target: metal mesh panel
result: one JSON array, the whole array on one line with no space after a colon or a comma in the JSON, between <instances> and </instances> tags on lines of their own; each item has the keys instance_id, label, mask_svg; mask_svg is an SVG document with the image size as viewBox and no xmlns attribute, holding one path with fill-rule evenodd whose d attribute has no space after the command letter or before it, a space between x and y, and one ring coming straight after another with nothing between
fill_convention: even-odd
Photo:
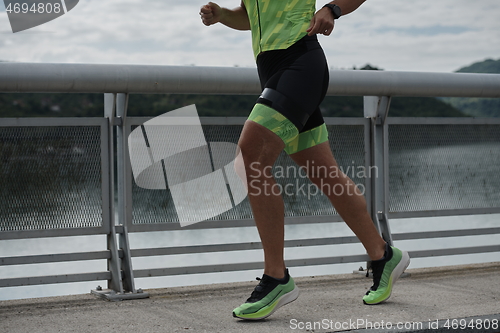
<instances>
[{"instance_id":1,"label":"metal mesh panel","mask_svg":"<svg viewBox=\"0 0 500 333\"><path fill-rule=\"evenodd\" d=\"M275 166L275 175L277 182L283 188L288 184L292 191L284 191L285 216L320 216L337 214L327 197L308 180L304 173L298 171L294 162L283 152L279 158ZM327 126L329 135L330 146L341 170L354 180L362 190L365 184L365 180L359 172L360 168L364 168L364 126ZM319 171L313 164L309 166L314 172ZM330 173L335 174L335 170L326 170ZM334 194L337 189L330 189ZM282 173L285 177L279 177Z\"/></svg>"},{"instance_id":2,"label":"metal mesh panel","mask_svg":"<svg viewBox=\"0 0 500 333\"><path fill-rule=\"evenodd\" d=\"M102 225L101 160L101 130L99 126L92 127L0 127L0 199L0 231L11 231L73 228L80 227L97 227Z\"/></svg>"},{"instance_id":3,"label":"metal mesh panel","mask_svg":"<svg viewBox=\"0 0 500 333\"><path fill-rule=\"evenodd\" d=\"M275 164L274 171L277 181L282 187L286 216L296 216L327 215L336 214L328 199L314 188L308 179L300 175L295 164L286 154L282 153ZM330 140L330 144L340 166L362 189L366 183L360 169L365 167L364 152L364 127L359 125L350 126L328 126ZM133 211L133 224L169 223L178 222L177 216L170 192L166 190L148 190L140 188L133 182L132 189ZM204 125L203 129L207 142L228 142L237 143L242 129L242 125ZM247 198L234 208L212 219L217 220L247 219L252 217L251 209ZM288 188L288 194L283 189L286 184L292 184Z\"/></svg>"},{"instance_id":4,"label":"metal mesh panel","mask_svg":"<svg viewBox=\"0 0 500 333\"><path fill-rule=\"evenodd\" d=\"M132 190L133 209L132 214L134 224L157 223L164 223L179 222L171 194L169 190L149 190L138 187L133 181ZM242 126L237 125L225 126L204 125L203 129L205 136L206 142L228 142L237 143L241 132ZM251 217L250 207L247 198L244 201L234 208L212 219L213 220L245 219Z\"/></svg>"},{"instance_id":5,"label":"metal mesh panel","mask_svg":"<svg viewBox=\"0 0 500 333\"><path fill-rule=\"evenodd\" d=\"M207 142L229 142L237 144L243 127L244 126L232 125L221 126L217 125L204 125L203 128ZM212 220L229 220L234 219L234 220L251 218L252 214L248 198L245 198L241 203L232 209L223 213L218 216L211 219Z\"/></svg>"},{"instance_id":6,"label":"metal mesh panel","mask_svg":"<svg viewBox=\"0 0 500 333\"><path fill-rule=\"evenodd\" d=\"M500 163L500 126L496 125L391 125L389 129L390 189L390 211L395 212L500 207L500 179L498 175Z\"/></svg>"}]
</instances>

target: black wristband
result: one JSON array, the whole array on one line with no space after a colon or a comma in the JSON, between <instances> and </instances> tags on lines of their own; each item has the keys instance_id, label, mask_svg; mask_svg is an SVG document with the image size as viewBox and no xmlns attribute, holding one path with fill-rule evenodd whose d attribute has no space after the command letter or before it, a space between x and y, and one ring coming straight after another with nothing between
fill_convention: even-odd
<instances>
[{"instance_id":1,"label":"black wristband","mask_svg":"<svg viewBox=\"0 0 500 333\"><path fill-rule=\"evenodd\" d=\"M342 15L340 7L334 4L327 4L323 6L323 8L326 7L330 9L334 18L334 19L338 19Z\"/></svg>"}]
</instances>

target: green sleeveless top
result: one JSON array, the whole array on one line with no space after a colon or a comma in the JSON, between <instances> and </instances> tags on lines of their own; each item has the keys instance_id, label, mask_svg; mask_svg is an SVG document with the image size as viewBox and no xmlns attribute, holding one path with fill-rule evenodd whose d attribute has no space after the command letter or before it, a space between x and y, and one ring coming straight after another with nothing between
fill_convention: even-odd
<instances>
[{"instance_id":1,"label":"green sleeveless top","mask_svg":"<svg viewBox=\"0 0 500 333\"><path fill-rule=\"evenodd\" d=\"M285 49L292 45L307 34L306 31L315 12L315 6L316 0L243 0L249 18L252 36L252 43L255 59L262 52L272 50Z\"/></svg>"}]
</instances>

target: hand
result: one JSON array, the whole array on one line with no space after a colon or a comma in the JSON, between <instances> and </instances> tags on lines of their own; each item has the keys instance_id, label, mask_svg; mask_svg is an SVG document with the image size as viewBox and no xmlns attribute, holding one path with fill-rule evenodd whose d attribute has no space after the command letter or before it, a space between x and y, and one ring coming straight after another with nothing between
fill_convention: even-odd
<instances>
[{"instance_id":1,"label":"hand","mask_svg":"<svg viewBox=\"0 0 500 333\"><path fill-rule=\"evenodd\" d=\"M322 34L326 36L329 36L333 30L334 26L334 18L329 8L322 8L314 15L307 30L309 36L316 34Z\"/></svg>"},{"instance_id":2,"label":"hand","mask_svg":"<svg viewBox=\"0 0 500 333\"><path fill-rule=\"evenodd\" d=\"M210 2L206 5L202 6L200 10L200 14L202 21L204 25L209 26L214 24L220 22L222 13L222 10L220 6L214 3Z\"/></svg>"}]
</instances>

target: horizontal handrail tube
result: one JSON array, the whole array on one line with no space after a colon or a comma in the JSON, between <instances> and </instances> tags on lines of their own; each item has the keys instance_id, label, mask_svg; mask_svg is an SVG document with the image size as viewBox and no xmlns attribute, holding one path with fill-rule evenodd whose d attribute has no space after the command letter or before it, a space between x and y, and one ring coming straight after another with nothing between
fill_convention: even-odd
<instances>
[{"instance_id":1,"label":"horizontal handrail tube","mask_svg":"<svg viewBox=\"0 0 500 333\"><path fill-rule=\"evenodd\" d=\"M202 125L219 125L223 126L234 125L238 125L243 126L245 122L248 118L246 117L200 117L200 121ZM351 125L362 126L366 124L369 120L359 117L324 117L325 125ZM127 117L127 123L132 126L137 125L141 125L147 121L152 119L155 117ZM462 118L445 118L448 119L464 119Z\"/></svg>"},{"instance_id":2,"label":"horizontal handrail tube","mask_svg":"<svg viewBox=\"0 0 500 333\"><path fill-rule=\"evenodd\" d=\"M131 251L131 256L134 257L162 256L169 255L201 253L223 252L238 251L242 251L251 250L262 249L262 246L260 242L251 242L249 243L216 244L208 245L182 246L174 247L153 248L133 249Z\"/></svg>"},{"instance_id":3,"label":"horizontal handrail tube","mask_svg":"<svg viewBox=\"0 0 500 333\"><path fill-rule=\"evenodd\" d=\"M131 224L128 228L128 232L144 232L163 231L180 230L203 229L230 228L241 227L255 227L255 223L253 219L244 219L240 220L232 220L206 221L186 226L182 228L178 222L160 223L153 223L149 224L143 223ZM302 216L289 217L285 217L285 224L289 225L315 223L339 223L343 221L339 215L335 213L335 215Z\"/></svg>"},{"instance_id":4,"label":"horizontal handrail tube","mask_svg":"<svg viewBox=\"0 0 500 333\"><path fill-rule=\"evenodd\" d=\"M387 125L473 125L500 125L500 118L483 118L461 117L387 117Z\"/></svg>"},{"instance_id":5,"label":"horizontal handrail tube","mask_svg":"<svg viewBox=\"0 0 500 333\"><path fill-rule=\"evenodd\" d=\"M500 214L500 207L495 207L493 208L481 208L451 209L435 210L409 211L393 212L389 212L388 217L391 219L418 218L427 217L437 217L456 216L471 215L494 214Z\"/></svg>"},{"instance_id":6,"label":"horizontal handrail tube","mask_svg":"<svg viewBox=\"0 0 500 333\"><path fill-rule=\"evenodd\" d=\"M0 92L55 92L122 93L185 93L208 94L259 94L261 90L256 68L178 66L77 64L31 63L0 63ZM328 95L387 96L427 96L500 97L500 75L492 74L403 72L346 70L331 70Z\"/></svg>"},{"instance_id":7,"label":"horizontal handrail tube","mask_svg":"<svg viewBox=\"0 0 500 333\"><path fill-rule=\"evenodd\" d=\"M216 265L196 266L178 267L164 268L146 269L134 270L134 278L141 278L163 276L169 276L189 274L196 274L207 273L224 272L245 270L262 269L264 264L261 262L255 262L253 263L246 263L230 264Z\"/></svg>"},{"instance_id":8,"label":"horizontal handrail tube","mask_svg":"<svg viewBox=\"0 0 500 333\"><path fill-rule=\"evenodd\" d=\"M247 243L215 244L205 245L181 246L175 247L153 248L135 249L131 250L132 257L138 257L155 256L168 255L187 254L198 253L219 252L240 251L262 249L262 246L260 242L249 242ZM289 248L292 247L317 246L326 245L347 244L358 243L359 241L357 237L351 236L345 237L319 238L306 239L290 240L285 241L285 247Z\"/></svg>"},{"instance_id":9,"label":"horizontal handrail tube","mask_svg":"<svg viewBox=\"0 0 500 333\"><path fill-rule=\"evenodd\" d=\"M0 63L0 92L76 92L99 93L184 93L249 94L256 93L260 86L256 69L247 68L175 66L131 65L81 64L16 63Z\"/></svg>"},{"instance_id":10,"label":"horizontal handrail tube","mask_svg":"<svg viewBox=\"0 0 500 333\"><path fill-rule=\"evenodd\" d=\"M433 257L454 255L473 254L481 253L500 252L500 245L490 245L488 246L468 247L456 248L436 249L416 251L410 251L409 253L411 258L426 258Z\"/></svg>"},{"instance_id":11,"label":"horizontal handrail tube","mask_svg":"<svg viewBox=\"0 0 500 333\"><path fill-rule=\"evenodd\" d=\"M86 273L70 274L62 275L42 276L26 277L14 278L0 279L0 288L7 287L15 287L33 285L35 285L65 283L83 282L90 281L111 280L111 272L93 272L91 273Z\"/></svg>"},{"instance_id":12,"label":"horizontal handrail tube","mask_svg":"<svg viewBox=\"0 0 500 333\"><path fill-rule=\"evenodd\" d=\"M352 263L357 262L365 262L370 260L368 254L359 254L361 255L338 256L334 257L312 258L301 259L287 260L287 266L292 267L310 266L314 266L332 264Z\"/></svg>"},{"instance_id":13,"label":"horizontal handrail tube","mask_svg":"<svg viewBox=\"0 0 500 333\"><path fill-rule=\"evenodd\" d=\"M410 240L417 239L438 238L451 237L472 236L485 235L496 234L500 234L500 228L482 228L478 229L461 229L455 230L433 231L422 232L400 233L393 233L392 235L394 240Z\"/></svg>"},{"instance_id":14,"label":"horizontal handrail tube","mask_svg":"<svg viewBox=\"0 0 500 333\"><path fill-rule=\"evenodd\" d=\"M104 225L100 227L76 228L58 229L28 230L6 231L0 231L0 240L7 239L11 240L14 239L46 238L53 237L65 237L76 236L99 235L106 234L108 231L108 227Z\"/></svg>"},{"instance_id":15,"label":"horizontal handrail tube","mask_svg":"<svg viewBox=\"0 0 500 333\"><path fill-rule=\"evenodd\" d=\"M224 264L216 265L194 266L178 267L164 268L148 269L134 270L134 277L139 278L191 274L213 273L218 272L243 271L247 270L262 269L263 267L263 262L253 262L249 263ZM287 260L287 267L311 266L333 264L357 262L363 262L369 260L369 257L365 254L360 255L356 255L336 257L312 258Z\"/></svg>"},{"instance_id":16,"label":"horizontal handrail tube","mask_svg":"<svg viewBox=\"0 0 500 333\"><path fill-rule=\"evenodd\" d=\"M2 118L0 123L0 127L47 127L70 126L80 127L89 126L100 126L104 125L106 120L102 117L36 117L31 118Z\"/></svg>"},{"instance_id":17,"label":"horizontal handrail tube","mask_svg":"<svg viewBox=\"0 0 500 333\"><path fill-rule=\"evenodd\" d=\"M134 277L139 278L177 275L192 274L197 274L221 272L238 271L261 269L263 268L263 262L253 262L251 263L244 263L200 266L193 266L164 268L150 269L134 270ZM415 258L455 255L482 253L496 252L500 251L500 245L487 246L460 248L439 249L420 251L410 251L410 257ZM357 255L335 257L313 258L287 260L287 267L311 266L346 263L362 262L369 261L369 257L365 254Z\"/></svg>"},{"instance_id":18,"label":"horizontal handrail tube","mask_svg":"<svg viewBox=\"0 0 500 333\"><path fill-rule=\"evenodd\" d=\"M0 258L0 266L13 265L20 265L33 264L48 263L61 262L78 261L93 260L106 259L110 259L111 255L109 251L96 251L92 252L70 253L56 254L38 255L26 256L4 257ZM123 256L122 252L120 256Z\"/></svg>"},{"instance_id":19,"label":"horizontal handrail tube","mask_svg":"<svg viewBox=\"0 0 500 333\"><path fill-rule=\"evenodd\" d=\"M261 242L249 242L247 243L215 244L156 248L151 248L135 249L131 250L132 257L141 257L186 254L218 252L243 251L250 250L262 249ZM478 229L472 229L450 230L404 233L397 233L393 234L393 240L404 240L438 238L450 237L471 236L498 234L500 233L500 228L482 228ZM335 245L359 243L359 240L354 236L346 236L344 237L318 238L291 240L285 240L285 248L297 247Z\"/></svg>"}]
</instances>

